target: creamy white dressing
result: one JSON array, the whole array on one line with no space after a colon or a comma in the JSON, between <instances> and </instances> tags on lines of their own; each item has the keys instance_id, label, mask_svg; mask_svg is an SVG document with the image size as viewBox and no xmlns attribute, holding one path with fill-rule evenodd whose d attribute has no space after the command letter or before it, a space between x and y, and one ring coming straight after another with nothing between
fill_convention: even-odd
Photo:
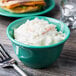
<instances>
[{"instance_id":1,"label":"creamy white dressing","mask_svg":"<svg viewBox=\"0 0 76 76\"><path fill-rule=\"evenodd\" d=\"M14 34L15 40L16 40L22 43L30 45L39 46L44 46L54 44L59 42L65 39L65 34L64 34L60 31L59 33L56 28L56 25L52 24L49 24L48 21L46 21L42 19L35 18L34 20L27 20L26 22L16 29L14 29Z\"/></svg>"}]
</instances>

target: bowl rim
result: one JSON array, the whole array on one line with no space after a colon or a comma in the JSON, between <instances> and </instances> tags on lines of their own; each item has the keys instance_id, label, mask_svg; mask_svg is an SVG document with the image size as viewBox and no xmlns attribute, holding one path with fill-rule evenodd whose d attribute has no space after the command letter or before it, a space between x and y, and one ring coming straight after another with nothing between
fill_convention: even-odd
<instances>
[{"instance_id":1,"label":"bowl rim","mask_svg":"<svg viewBox=\"0 0 76 76\"><path fill-rule=\"evenodd\" d=\"M51 0L52 3L51 6L50 6L46 9L42 11L34 13L26 13L22 14L24 13L14 15L13 13L13 15L6 13L1 12L0 15L11 17L25 17L29 15L29 16L33 16L40 15L44 14L52 10L55 6L55 0ZM0 9L4 10L5 9L0 8ZM6 11L7 10L5 10L5 11Z\"/></svg>"},{"instance_id":2,"label":"bowl rim","mask_svg":"<svg viewBox=\"0 0 76 76\"><path fill-rule=\"evenodd\" d=\"M7 36L11 42L12 42L19 46L30 48L45 48L54 47L64 43L65 42L66 42L70 35L70 28L69 30L68 26L65 26L67 25L62 22L54 18L42 16L32 16L30 17L35 17L33 18L38 17L49 18L57 21L61 23L63 23L63 24L66 28L68 32L68 33L64 40L61 41L55 44L44 46L37 46L29 45L19 42L14 39L9 35L9 31L11 27L14 23L26 18L26 17L18 19L10 23L7 28L6 32ZM29 18L28 16L27 18Z\"/></svg>"}]
</instances>

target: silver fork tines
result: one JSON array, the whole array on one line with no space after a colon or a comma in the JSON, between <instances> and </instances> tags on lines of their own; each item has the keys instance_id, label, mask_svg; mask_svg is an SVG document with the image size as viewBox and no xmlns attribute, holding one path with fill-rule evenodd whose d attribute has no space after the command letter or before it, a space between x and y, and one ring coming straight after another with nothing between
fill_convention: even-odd
<instances>
[{"instance_id":1,"label":"silver fork tines","mask_svg":"<svg viewBox=\"0 0 76 76\"><path fill-rule=\"evenodd\" d=\"M24 71L17 66L16 62L6 51L0 43L0 64L3 68L7 68L12 67L22 76L27 76L26 72L25 74Z\"/></svg>"},{"instance_id":2,"label":"silver fork tines","mask_svg":"<svg viewBox=\"0 0 76 76\"><path fill-rule=\"evenodd\" d=\"M0 63L1 63L7 60L10 60L11 58L5 50L1 44L0 46Z\"/></svg>"}]
</instances>

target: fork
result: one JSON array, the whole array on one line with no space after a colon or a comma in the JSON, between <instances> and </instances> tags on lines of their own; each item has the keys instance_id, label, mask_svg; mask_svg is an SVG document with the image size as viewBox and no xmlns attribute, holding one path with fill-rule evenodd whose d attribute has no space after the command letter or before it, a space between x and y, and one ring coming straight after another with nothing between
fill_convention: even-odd
<instances>
[{"instance_id":1,"label":"fork","mask_svg":"<svg viewBox=\"0 0 76 76\"><path fill-rule=\"evenodd\" d=\"M17 62L9 55L1 44L0 45L0 65L4 68L12 67L22 76L27 76L26 72L25 74L24 71L17 66Z\"/></svg>"}]
</instances>

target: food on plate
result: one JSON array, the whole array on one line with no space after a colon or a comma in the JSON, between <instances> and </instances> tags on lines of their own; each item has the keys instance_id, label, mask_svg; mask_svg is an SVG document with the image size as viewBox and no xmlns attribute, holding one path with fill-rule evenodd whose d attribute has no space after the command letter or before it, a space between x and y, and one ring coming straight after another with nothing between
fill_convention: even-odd
<instances>
[{"instance_id":1,"label":"food on plate","mask_svg":"<svg viewBox=\"0 0 76 76\"><path fill-rule=\"evenodd\" d=\"M15 40L19 41L20 42L28 45L39 46L44 46L54 44L59 42L65 39L65 34L60 31L57 31L56 25L52 23L48 23L50 22L43 20L45 19L40 19L36 18L32 20L28 20L23 24L19 27L15 29L14 30L14 36Z\"/></svg>"},{"instance_id":2,"label":"food on plate","mask_svg":"<svg viewBox=\"0 0 76 76\"><path fill-rule=\"evenodd\" d=\"M22 13L29 12L36 11L44 7L46 4L44 0L0 0L0 4L1 8L5 9L5 10L15 13Z\"/></svg>"}]
</instances>

